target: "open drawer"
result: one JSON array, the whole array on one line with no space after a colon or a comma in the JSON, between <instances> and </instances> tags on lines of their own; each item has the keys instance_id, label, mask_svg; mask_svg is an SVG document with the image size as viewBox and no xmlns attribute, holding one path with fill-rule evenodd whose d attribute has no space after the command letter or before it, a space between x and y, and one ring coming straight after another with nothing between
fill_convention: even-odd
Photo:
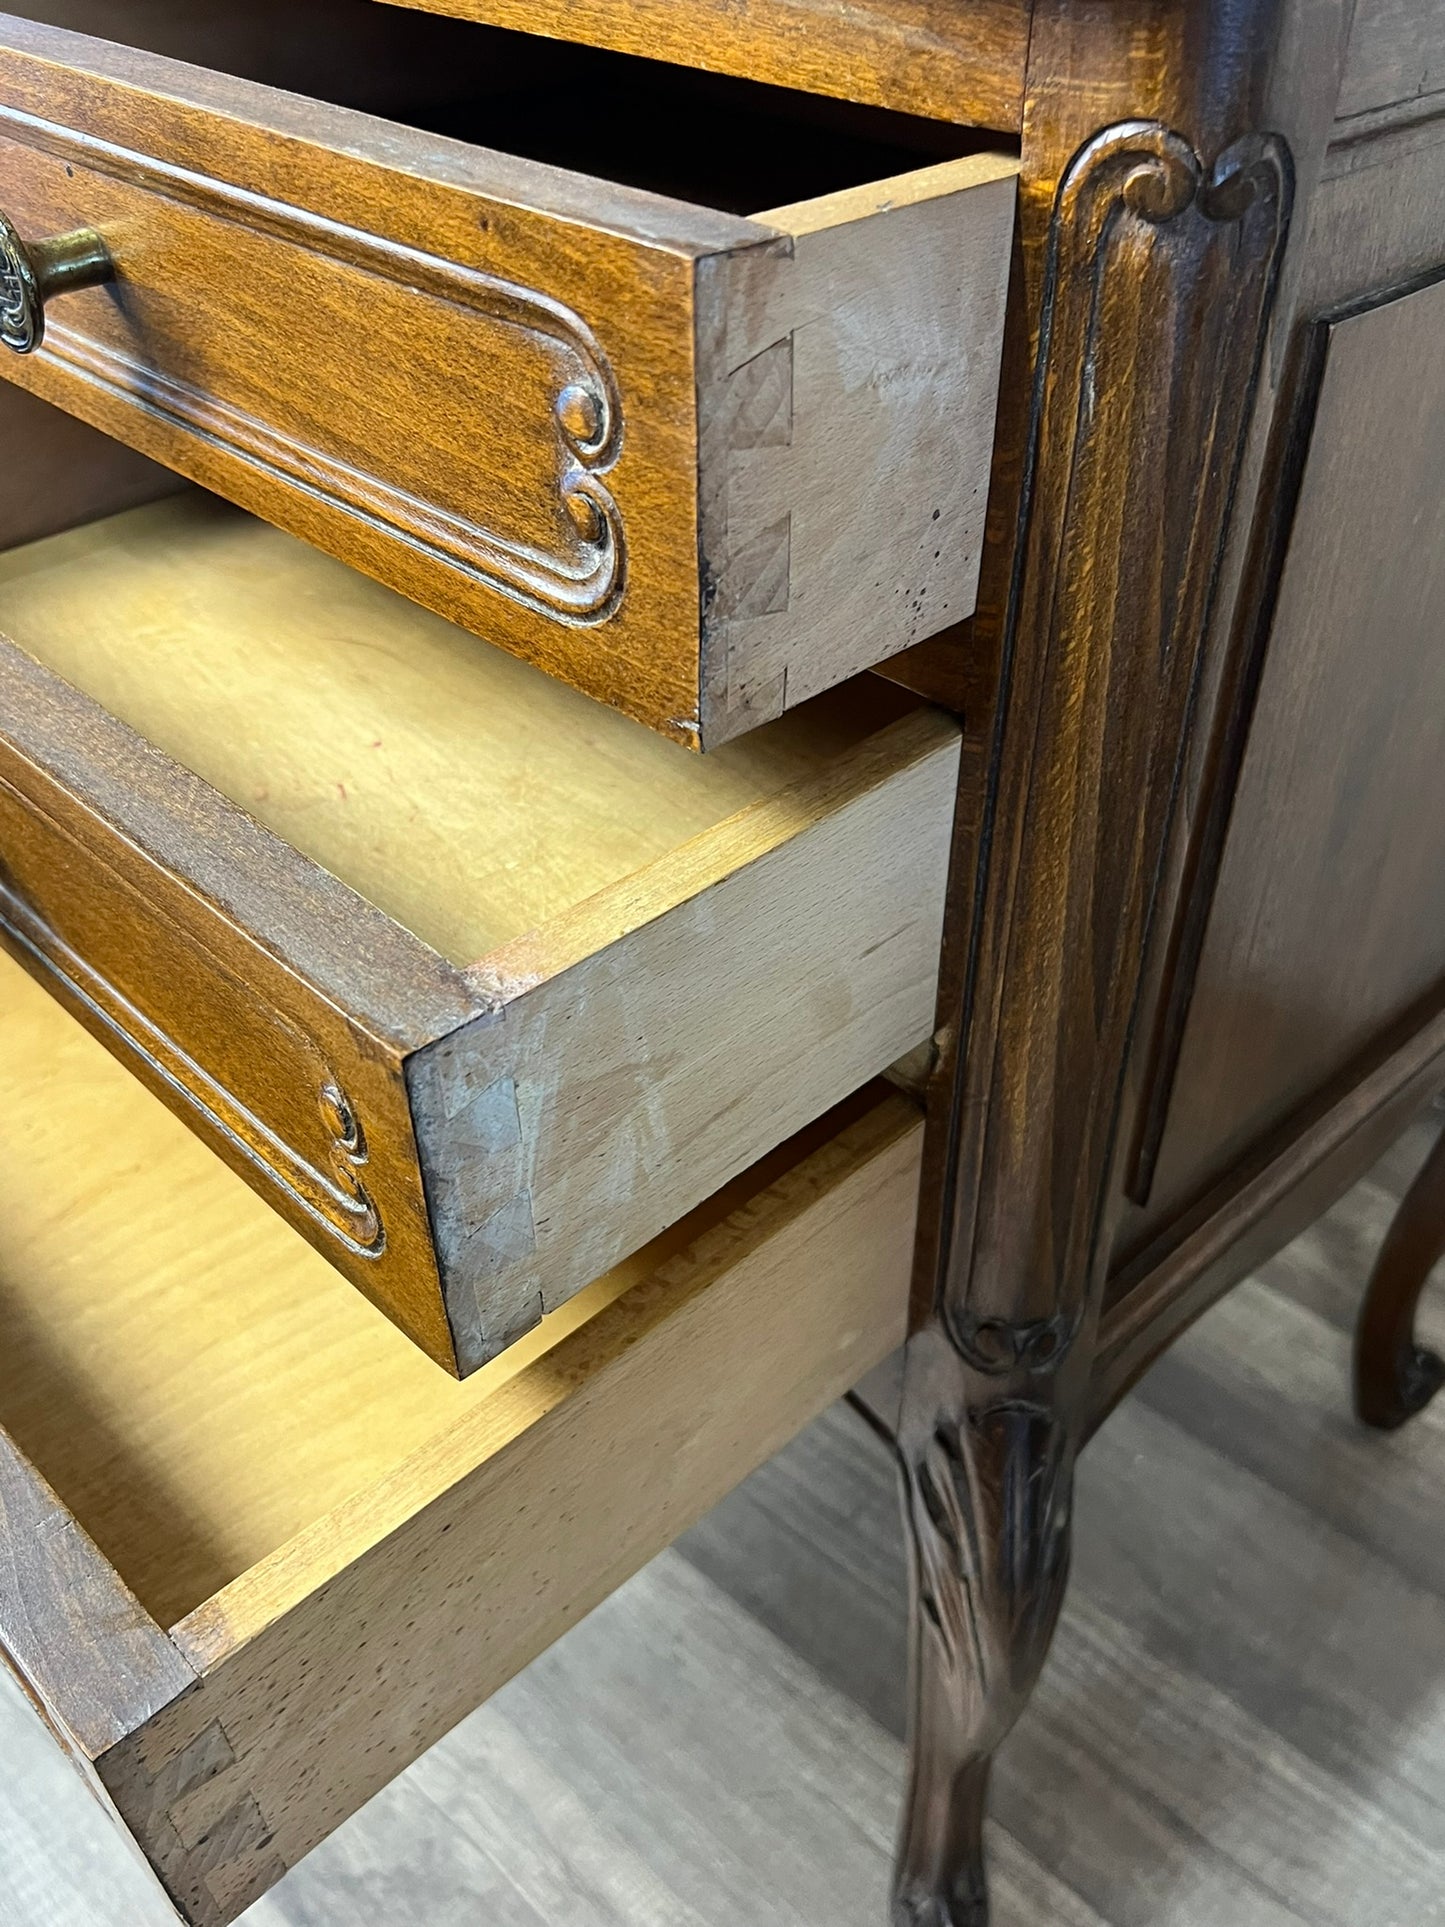
<instances>
[{"instance_id":1,"label":"open drawer","mask_svg":"<svg viewBox=\"0 0 1445 1927\"><path fill-rule=\"evenodd\" d=\"M583 1295L464 1387L438 1373L6 959L0 965L0 1653L123 1829L138 1842L183 1918L204 1927L230 1921L318 1841L900 1341L904 1327L921 1124L906 1098L866 1092Z\"/></svg>"},{"instance_id":2,"label":"open drawer","mask_svg":"<svg viewBox=\"0 0 1445 1927\"><path fill-rule=\"evenodd\" d=\"M445 73L404 59L406 126L58 29L0 16L0 209L27 243L79 228L99 234L114 278L53 299L35 352L3 356L6 374L102 429L679 741L708 748L966 616L973 607L992 441L1016 162L985 153L920 164L932 150L770 118L706 97L677 108L678 77L609 96L610 72L553 84L564 51L521 36L446 41ZM386 89L337 38L335 88L374 102ZM587 174L471 144L507 138L588 168ZM398 12L392 37L466 28ZM628 184L638 178L711 200L703 207Z\"/></svg>"},{"instance_id":3,"label":"open drawer","mask_svg":"<svg viewBox=\"0 0 1445 1927\"><path fill-rule=\"evenodd\" d=\"M839 689L704 759L662 740L230 505L192 491L0 555L0 643L0 940L433 1358L464 1375L782 1140L931 1035L958 754L956 724L873 676Z\"/></svg>"}]
</instances>

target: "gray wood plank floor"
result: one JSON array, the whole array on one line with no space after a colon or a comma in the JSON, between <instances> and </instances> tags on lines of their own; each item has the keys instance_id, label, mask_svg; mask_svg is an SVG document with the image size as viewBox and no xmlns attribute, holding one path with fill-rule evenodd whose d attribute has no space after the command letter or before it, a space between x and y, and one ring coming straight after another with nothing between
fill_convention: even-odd
<instances>
[{"instance_id":1,"label":"gray wood plank floor","mask_svg":"<svg viewBox=\"0 0 1445 1927\"><path fill-rule=\"evenodd\" d=\"M1391 1208L1430 1142L1422 1125L1329 1216L1214 1311L1158 1366L1093 1443L1082 1467L1074 1586L1046 1681L1000 1765L994 1834L997 1927L1445 1927L1445 1409L1392 1439L1359 1431L1347 1408L1348 1325ZM884 1450L850 1411L836 1407L382 1795L245 1917L257 1927L883 1927L891 1841L903 1772L904 1590L894 1478ZM0 1698L0 1922L5 1927L144 1927L151 1917L143 1881L104 1858L85 1803ZM1427 1313L1437 1341L1445 1340L1445 1289Z\"/></svg>"}]
</instances>

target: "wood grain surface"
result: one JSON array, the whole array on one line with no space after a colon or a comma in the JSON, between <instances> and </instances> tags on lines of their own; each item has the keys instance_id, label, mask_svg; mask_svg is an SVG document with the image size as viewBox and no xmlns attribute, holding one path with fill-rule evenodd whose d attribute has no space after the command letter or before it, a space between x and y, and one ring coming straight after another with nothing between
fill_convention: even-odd
<instances>
[{"instance_id":1,"label":"wood grain surface","mask_svg":"<svg viewBox=\"0 0 1445 1927\"><path fill-rule=\"evenodd\" d=\"M989 763L987 812L976 840L959 839L942 1001L944 1052L932 1109L914 1338L909 1343L900 1429L914 1542L915 1658L911 1779L895 1886L896 1920L988 1921L983 1822L992 1759L1042 1669L1069 1572L1072 1464L1084 1432L1117 1194L1116 1158L1130 1128L1136 1039L1147 1029L1156 943L1175 913L1177 846L1193 800L1188 753L1200 701L1230 650L1230 615L1250 546L1251 501L1276 464L1269 431L1296 321L1290 306L1334 111L1352 7L1334 0L1266 0L1231 10L1037 1L1031 28L1020 186L1017 365L1032 368L1032 402L1007 379L981 613L968 637L996 678L980 692Z\"/></svg>"},{"instance_id":2,"label":"wood grain surface","mask_svg":"<svg viewBox=\"0 0 1445 1927\"><path fill-rule=\"evenodd\" d=\"M28 649L110 706L104 709L12 645L1 646L5 940L26 965L435 1359L464 1373L929 1034L958 743L955 725L879 682L840 692L712 762L663 742L237 510L183 497L13 553L0 562L0 619Z\"/></svg>"},{"instance_id":3,"label":"wood grain surface","mask_svg":"<svg viewBox=\"0 0 1445 1927\"><path fill-rule=\"evenodd\" d=\"M996 1927L1352 1927L1373 1919L1426 1927L1445 1923L1445 1745L1438 1663L1445 1632L1445 1543L1439 1530L1445 1427L1431 1415L1391 1441L1364 1431L1347 1414L1349 1335L1364 1276L1433 1130L1405 1138L1352 1194L1171 1349L1095 1439L1080 1464L1077 1570L1048 1672L997 1767L991 1836ZM245 1927L423 1927L484 1917L496 1927L679 1927L809 1927L880 1927L904 1766L906 1575L891 1455L845 1406L834 1407L321 1846L248 1914ZM95 1836L100 1812L0 1681L0 1854L6 1927L158 1927L172 1915ZM1431 1291L1424 1308L1431 1340L1445 1340L1445 1292Z\"/></svg>"},{"instance_id":4,"label":"wood grain surface","mask_svg":"<svg viewBox=\"0 0 1445 1927\"><path fill-rule=\"evenodd\" d=\"M195 1683L195 1675L48 1484L17 1449L8 1431L0 1431L0 1671L8 1670L49 1723L54 1736L82 1767Z\"/></svg>"},{"instance_id":5,"label":"wood grain surface","mask_svg":"<svg viewBox=\"0 0 1445 1927\"><path fill-rule=\"evenodd\" d=\"M962 7L943 0L873 0L841 10L812 0L705 0L682 17L670 0L635 0L624 9L589 0L410 0L437 12L800 87L918 114L1007 130L1017 129L1021 118L1029 10L1022 0L969 0Z\"/></svg>"},{"instance_id":6,"label":"wood grain surface","mask_svg":"<svg viewBox=\"0 0 1445 1927\"><path fill-rule=\"evenodd\" d=\"M595 175L490 150L483 90L473 140L383 121L163 56L13 19L0 43L0 146L10 219L32 239L85 224L110 236L114 280L63 299L40 351L8 369L12 379L679 741L707 748L963 613L973 604L1011 222L1013 161L975 156L927 168L928 193L903 185L864 205L825 191L858 184L855 148L823 182L831 238L672 199ZM896 171L896 151L879 146L879 173ZM789 199L786 168L771 199Z\"/></svg>"},{"instance_id":7,"label":"wood grain surface","mask_svg":"<svg viewBox=\"0 0 1445 1927\"><path fill-rule=\"evenodd\" d=\"M41 1640L40 1684L83 1713L101 1779L188 1917L209 1926L226 1918L901 1338L920 1135L919 1115L904 1098L875 1091L814 1130L586 1294L530 1343L460 1388L440 1377L11 964L3 969L4 1311L17 1340L0 1361L0 1420L64 1499L6 1476L6 1507L40 1492L55 1522L42 1534L32 1504L20 1539L38 1570L4 1569L25 1640ZM146 1665L153 1646L171 1668L147 1697Z\"/></svg>"},{"instance_id":8,"label":"wood grain surface","mask_svg":"<svg viewBox=\"0 0 1445 1927\"><path fill-rule=\"evenodd\" d=\"M1343 119L1396 105L1416 104L1445 89L1445 11L1436 0L1357 0L1338 112Z\"/></svg>"},{"instance_id":9,"label":"wood grain surface","mask_svg":"<svg viewBox=\"0 0 1445 1927\"><path fill-rule=\"evenodd\" d=\"M1017 166L1012 158L985 152L768 211L757 220L790 238L786 274L762 253L719 256L700 270L700 306L716 311L699 340L701 475L699 534L710 584L703 639L703 746L709 746L958 621L973 610L984 530L987 458L992 445Z\"/></svg>"},{"instance_id":10,"label":"wood grain surface","mask_svg":"<svg viewBox=\"0 0 1445 1927\"><path fill-rule=\"evenodd\" d=\"M186 496L0 555L0 628L31 654L459 967L472 964L788 785L816 775L910 706L878 685L843 692L701 759L684 752L265 523L191 489Z\"/></svg>"},{"instance_id":11,"label":"wood grain surface","mask_svg":"<svg viewBox=\"0 0 1445 1927\"><path fill-rule=\"evenodd\" d=\"M1134 1248L1412 1012L1424 1014L1445 997L1445 891L1441 883L1445 686L1437 644L1444 528L1439 447L1445 420L1445 390L1429 378L1445 335L1445 290L1437 285L1328 326L1305 458L1224 852L1183 1039L1175 1091L1148 1210L1127 1219L1122 1234Z\"/></svg>"}]
</instances>

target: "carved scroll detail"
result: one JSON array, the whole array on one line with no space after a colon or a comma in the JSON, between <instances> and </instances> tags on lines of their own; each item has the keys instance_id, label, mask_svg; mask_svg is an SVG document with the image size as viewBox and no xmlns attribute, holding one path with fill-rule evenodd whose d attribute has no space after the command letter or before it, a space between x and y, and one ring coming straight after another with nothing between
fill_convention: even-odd
<instances>
[{"instance_id":1,"label":"carved scroll detail","mask_svg":"<svg viewBox=\"0 0 1445 1927\"><path fill-rule=\"evenodd\" d=\"M1269 133L1237 140L1207 169L1182 135L1155 123L1127 121L1101 131L1081 148L1059 182L1048 239L1036 384L1012 621L1056 684L1052 767L1035 767L1026 833L1052 838L1071 863L1065 876L1026 880L1011 961L1029 975L1026 947L1053 958L1059 978L1043 987L1058 1009L1058 1042L1031 1098L1047 1105L1061 1091L1095 1090L1101 1061L1111 1065L1110 1103L1083 1124L1086 1142L1055 1146L1052 1263L1027 1308L995 1300L995 1278L974 1269L944 1308L956 1348L982 1370L979 1333L992 1359L1055 1369L1081 1329L1125 1056L1153 909L1153 889L1176 803L1185 743L1291 207L1293 173L1286 143ZM1033 934L1061 913L1065 931ZM1077 716L1056 714L1070 700Z\"/></svg>"},{"instance_id":2,"label":"carved scroll detail","mask_svg":"<svg viewBox=\"0 0 1445 1927\"><path fill-rule=\"evenodd\" d=\"M951 1321L953 1340L959 1352L973 1370L996 1377L1024 1369L1035 1372L1057 1370L1077 1335L1081 1320L1078 1306L1068 1314L1031 1320L1011 1320L1000 1317L979 1317L965 1310Z\"/></svg>"},{"instance_id":3,"label":"carved scroll detail","mask_svg":"<svg viewBox=\"0 0 1445 1927\"><path fill-rule=\"evenodd\" d=\"M362 1128L351 1101L329 1071L324 1072L317 1093L318 1112L329 1139L329 1170L320 1169L269 1127L77 952L9 886L0 880L0 935L59 1000L78 1009L120 1058L133 1057L212 1133L222 1138L236 1155L283 1192L315 1223L355 1256L378 1259L386 1249L385 1226L362 1177L368 1156Z\"/></svg>"},{"instance_id":4,"label":"carved scroll detail","mask_svg":"<svg viewBox=\"0 0 1445 1927\"><path fill-rule=\"evenodd\" d=\"M1102 1271L1100 1249L1125 1073L1157 891L1293 202L1288 145L1269 133L1234 142L1208 167L1185 137L1160 123L1129 120L1103 129L1081 144L1059 179L1046 235L1037 358L1007 620L1000 791L1014 813L979 844L991 862L969 960L943 1178L946 1223L932 1317L909 1343L899 1441L912 1536L915 1625L911 1777L893 1898L896 1927L985 1927L988 1916L981 1833L991 1758L1031 1695L1050 1643L1067 1580L1074 1462L1082 1439Z\"/></svg>"},{"instance_id":5,"label":"carved scroll detail","mask_svg":"<svg viewBox=\"0 0 1445 1927\"><path fill-rule=\"evenodd\" d=\"M114 397L164 418L351 514L376 523L414 547L545 616L570 625L598 624L613 613L625 588L626 548L621 512L605 477L622 444L622 407L613 368L582 316L551 296L128 149L0 104L0 132L40 151L156 193L227 221L463 307L494 322L542 337L554 344L556 389L550 404L550 427L559 444L558 502L578 538L574 555L553 554L471 522L278 431L264 421L113 347L57 323L39 354Z\"/></svg>"}]
</instances>

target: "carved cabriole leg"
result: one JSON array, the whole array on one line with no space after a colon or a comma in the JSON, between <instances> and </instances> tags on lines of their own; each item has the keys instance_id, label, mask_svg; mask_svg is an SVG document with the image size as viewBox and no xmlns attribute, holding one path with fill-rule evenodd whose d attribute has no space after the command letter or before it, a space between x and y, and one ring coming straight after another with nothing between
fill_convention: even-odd
<instances>
[{"instance_id":1,"label":"carved cabriole leg","mask_svg":"<svg viewBox=\"0 0 1445 1927\"><path fill-rule=\"evenodd\" d=\"M1356 1332L1354 1367L1356 1408L1361 1421L1382 1429L1395 1429L1420 1411L1445 1384L1445 1360L1415 1341L1415 1319L1419 1300L1435 1266L1445 1252L1445 1135L1444 1131L1400 1205L1383 1242L1368 1288Z\"/></svg>"},{"instance_id":2,"label":"carved cabriole leg","mask_svg":"<svg viewBox=\"0 0 1445 1927\"><path fill-rule=\"evenodd\" d=\"M976 1927L988 1919L982 1834L992 1757L1027 1702L1049 1649L1067 1578L1073 1460L1079 1439L1078 1406L1086 1376L1075 1363L1054 1376L1042 1397L1031 1384L1028 1364L1006 1373L980 1371L966 1361L938 1322L913 1339L908 1364L909 1442L903 1459L914 1565L913 1692L910 1770L893 1910L898 1927Z\"/></svg>"},{"instance_id":3,"label":"carved cabriole leg","mask_svg":"<svg viewBox=\"0 0 1445 1927\"><path fill-rule=\"evenodd\" d=\"M940 1008L940 1062L930 1097L914 1335L908 1347L899 1444L914 1555L911 1773L894 1888L895 1927L984 1927L988 1914L981 1832L991 1760L1029 1698L1047 1653L1066 1585L1072 1493L1131 1101L1131 1056L1157 923L1168 919L1191 720L1215 652L1228 648L1254 493L1273 459L1269 426L1290 338L1290 253L1332 116L1351 0L1035 0L1025 117L1014 335L1032 342L1032 376L1005 390L980 612L968 642L985 696L968 722L988 771L985 824L958 839Z\"/></svg>"}]
</instances>

